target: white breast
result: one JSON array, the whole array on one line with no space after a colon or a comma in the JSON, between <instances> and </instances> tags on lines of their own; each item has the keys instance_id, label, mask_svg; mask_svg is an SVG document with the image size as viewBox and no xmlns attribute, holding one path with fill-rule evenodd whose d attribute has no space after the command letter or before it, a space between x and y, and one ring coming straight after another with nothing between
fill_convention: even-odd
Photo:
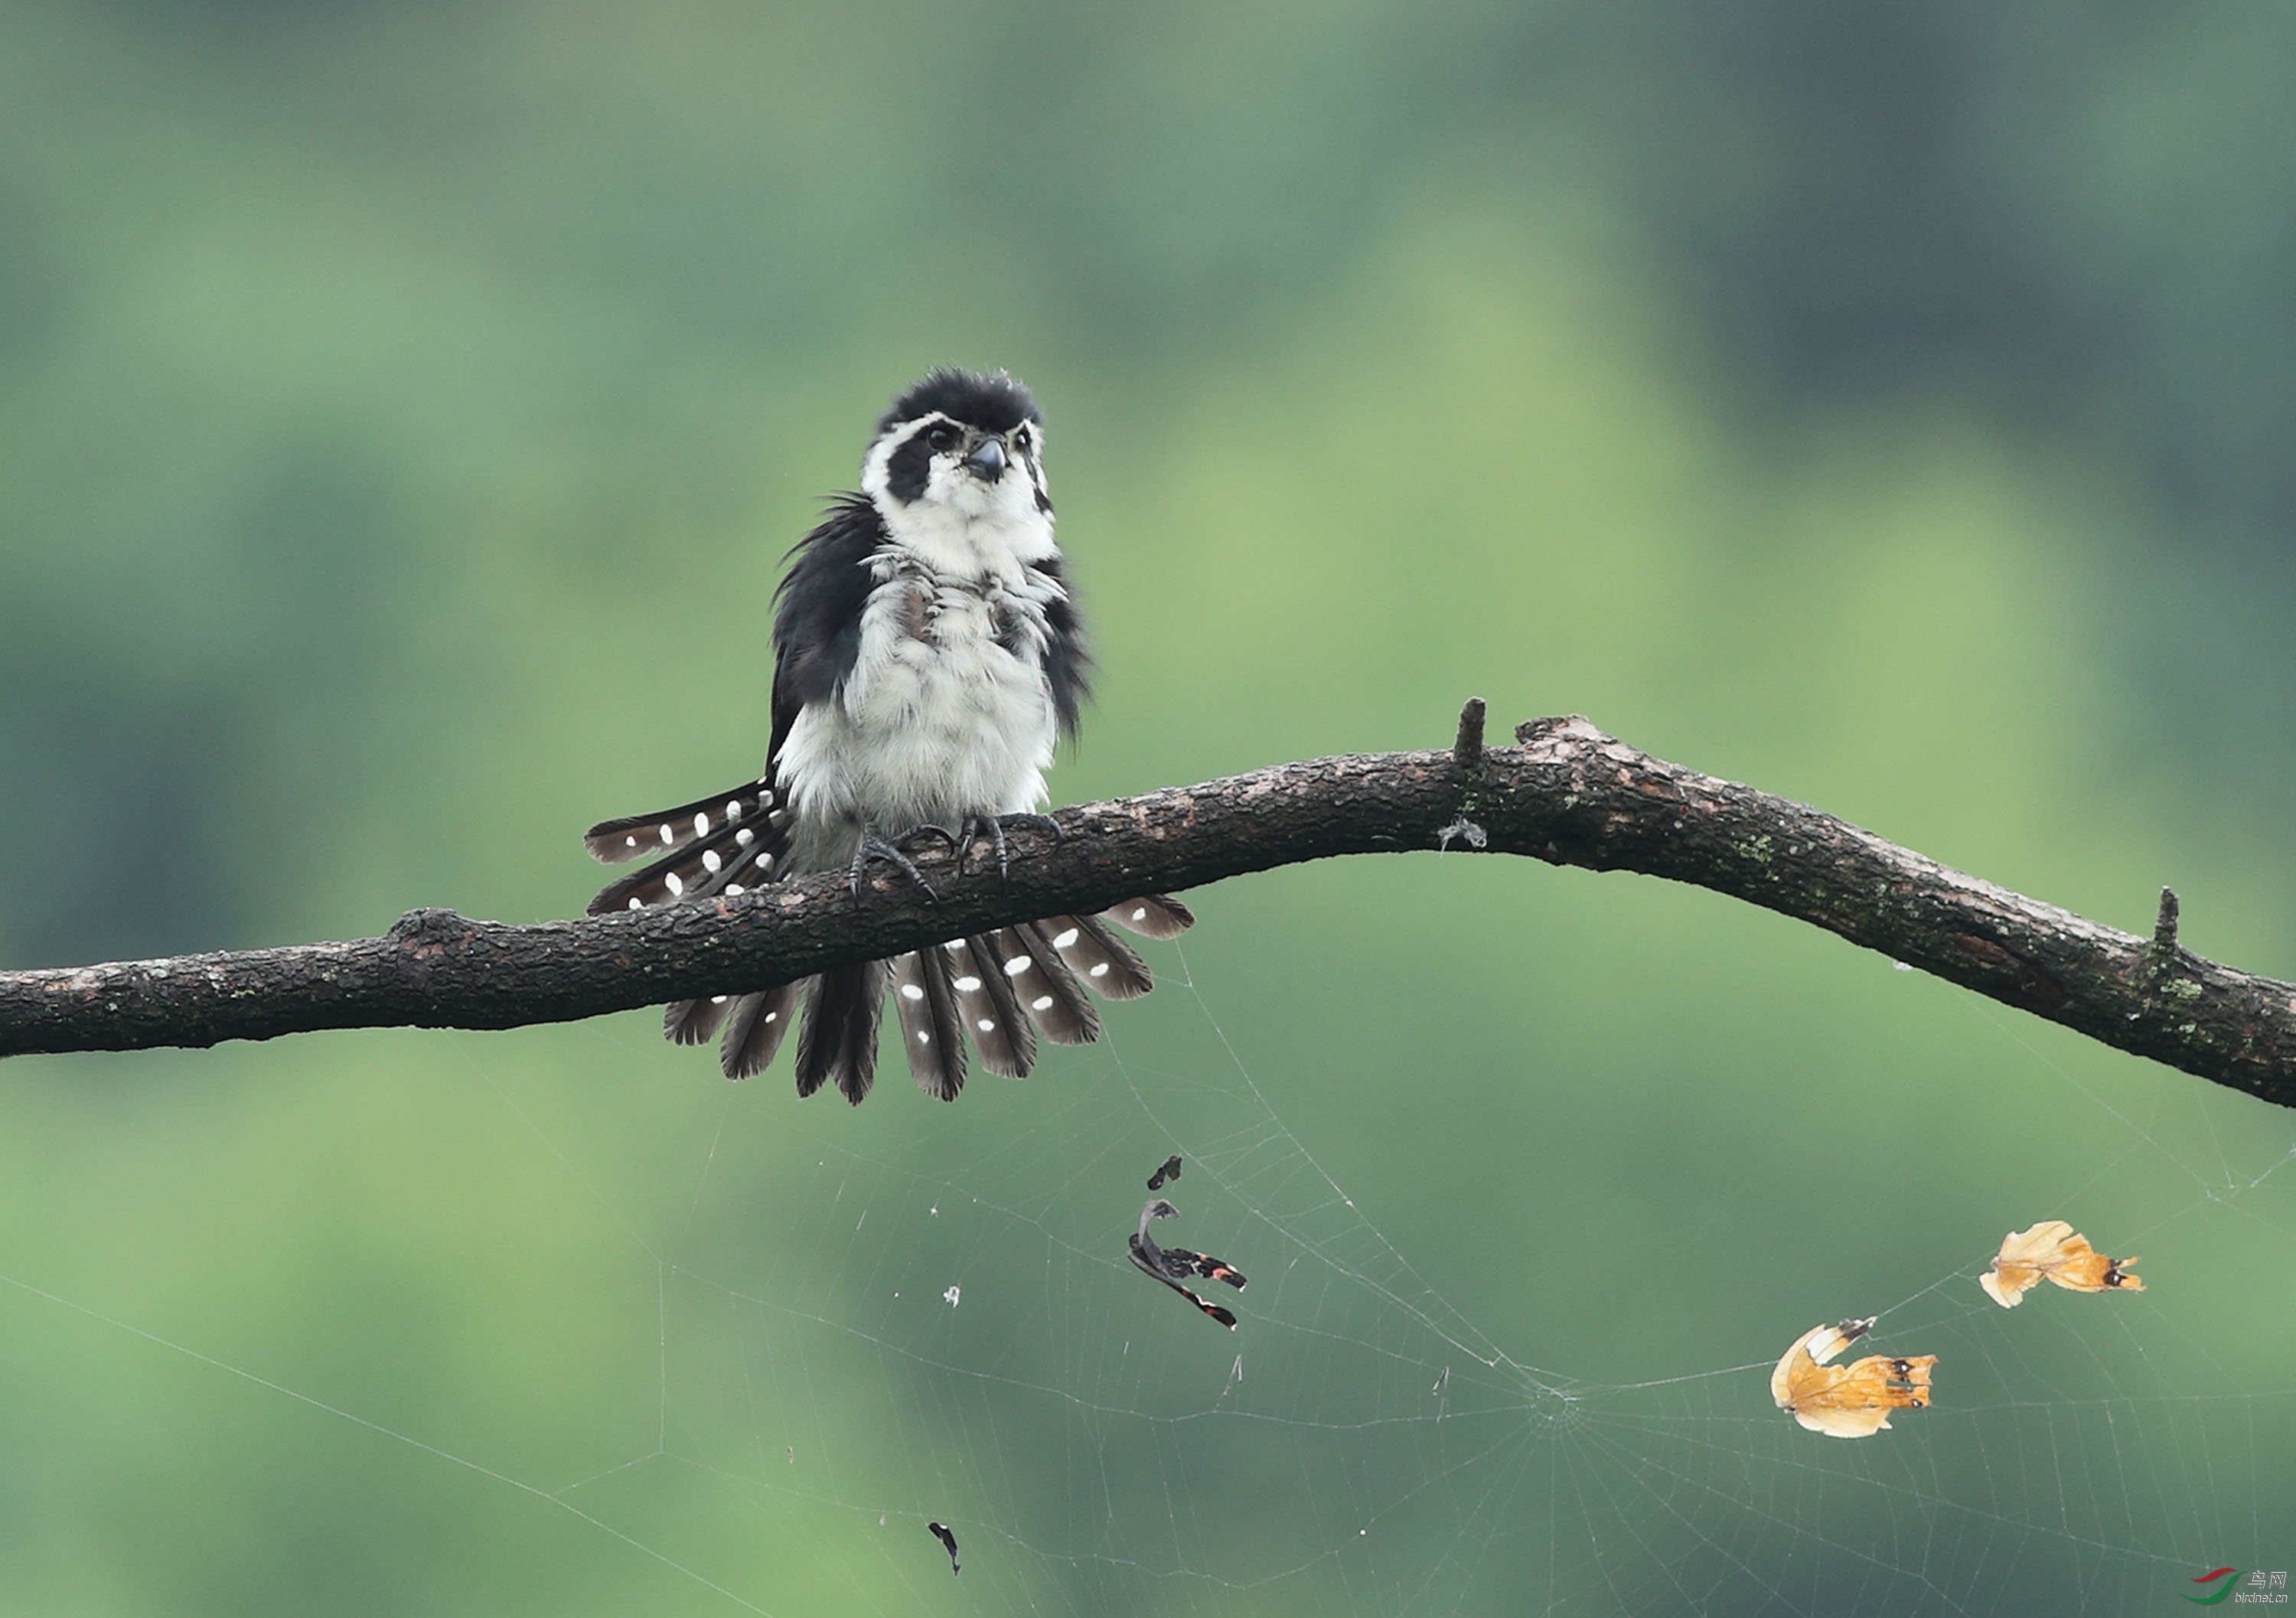
<instances>
[{"instance_id":1,"label":"white breast","mask_svg":"<svg viewBox=\"0 0 2296 1618\"><path fill-rule=\"evenodd\" d=\"M833 704L820 704L800 714L782 744L781 777L798 820L794 862L799 869L834 866L848 858L864 827L888 837L924 823L955 827L965 817L1022 812L1043 802L1058 724L1044 666L1046 608L1060 587L1027 566L1004 534L968 534L961 528L884 546L872 561L879 580L865 606L857 662ZM1048 527L1023 538L1038 557L1051 552Z\"/></svg>"}]
</instances>

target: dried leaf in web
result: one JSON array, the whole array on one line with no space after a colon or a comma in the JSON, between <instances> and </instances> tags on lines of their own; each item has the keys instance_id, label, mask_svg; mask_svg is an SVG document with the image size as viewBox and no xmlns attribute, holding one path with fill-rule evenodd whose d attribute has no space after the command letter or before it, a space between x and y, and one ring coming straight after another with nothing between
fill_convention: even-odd
<instances>
[{"instance_id":1,"label":"dried leaf in web","mask_svg":"<svg viewBox=\"0 0 2296 1618\"><path fill-rule=\"evenodd\" d=\"M1807 1429L1839 1438L1861 1438L1889 1427L1891 1410L1928 1406L1934 1355L1902 1358L1872 1355L1843 1368L1828 1363L1846 1347L1873 1329L1874 1318L1814 1326L1793 1343L1775 1367L1770 1384L1775 1402Z\"/></svg>"},{"instance_id":2,"label":"dried leaf in web","mask_svg":"<svg viewBox=\"0 0 2296 1618\"><path fill-rule=\"evenodd\" d=\"M2044 1279L2065 1289L2092 1294L2110 1290L2144 1291L2144 1282L2131 1271L2138 1258L2112 1259L2095 1252L2087 1239L2064 1220L2046 1220L2006 1236L1990 1270L1979 1279L1986 1293L2005 1308L2015 1308L2027 1292Z\"/></svg>"}]
</instances>

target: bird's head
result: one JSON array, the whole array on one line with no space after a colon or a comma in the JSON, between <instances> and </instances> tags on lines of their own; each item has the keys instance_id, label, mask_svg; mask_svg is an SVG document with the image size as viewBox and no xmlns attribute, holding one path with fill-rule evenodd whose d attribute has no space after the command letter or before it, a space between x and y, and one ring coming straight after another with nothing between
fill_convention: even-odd
<instances>
[{"instance_id":1,"label":"bird's head","mask_svg":"<svg viewBox=\"0 0 2296 1618\"><path fill-rule=\"evenodd\" d=\"M881 505L899 507L939 506L969 518L1008 516L1051 518L1052 511L1043 472L1043 422L1028 390L1004 372L980 374L945 367L932 372L898 398L882 419L863 465L862 488Z\"/></svg>"}]
</instances>

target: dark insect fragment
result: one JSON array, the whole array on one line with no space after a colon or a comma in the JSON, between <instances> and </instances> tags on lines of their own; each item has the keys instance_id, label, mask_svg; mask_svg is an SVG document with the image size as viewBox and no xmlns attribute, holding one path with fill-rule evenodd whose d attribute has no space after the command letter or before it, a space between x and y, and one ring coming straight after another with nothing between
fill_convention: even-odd
<instances>
[{"instance_id":1,"label":"dark insect fragment","mask_svg":"<svg viewBox=\"0 0 2296 1618\"><path fill-rule=\"evenodd\" d=\"M1177 1179L1181 1175L1182 1157L1176 1154L1169 1156L1147 1181L1147 1188L1152 1192L1160 1190L1167 1184Z\"/></svg>"},{"instance_id":2,"label":"dark insect fragment","mask_svg":"<svg viewBox=\"0 0 2296 1618\"><path fill-rule=\"evenodd\" d=\"M1199 1278L1218 1280L1240 1290L1247 1284L1242 1273L1222 1261L1185 1249L1167 1248L1161 1251L1168 1272L1177 1276L1183 1276L1192 1273Z\"/></svg>"},{"instance_id":3,"label":"dark insect fragment","mask_svg":"<svg viewBox=\"0 0 2296 1618\"><path fill-rule=\"evenodd\" d=\"M947 1551L951 1563L953 1576L960 1573L957 1541L952 1530L944 1524L935 1521L927 1524L930 1532L940 1542Z\"/></svg>"},{"instance_id":4,"label":"dark insect fragment","mask_svg":"<svg viewBox=\"0 0 2296 1618\"><path fill-rule=\"evenodd\" d=\"M1185 1283L1191 1278L1217 1279L1240 1290L1247 1284L1243 1275L1223 1261L1186 1249L1160 1247L1149 1235L1149 1228L1154 1220L1176 1217L1178 1211L1168 1201L1156 1199L1144 1205L1137 1229L1128 1239L1128 1255L1134 1266L1185 1298L1201 1312L1232 1331L1237 1325L1236 1317L1226 1308L1202 1299Z\"/></svg>"}]
</instances>

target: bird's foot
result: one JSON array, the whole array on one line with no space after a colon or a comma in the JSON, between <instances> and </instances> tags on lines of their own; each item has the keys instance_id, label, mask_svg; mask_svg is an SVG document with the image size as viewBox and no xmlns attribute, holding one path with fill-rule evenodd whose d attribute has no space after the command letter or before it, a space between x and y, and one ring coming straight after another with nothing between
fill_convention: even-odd
<instances>
[{"instance_id":1,"label":"bird's foot","mask_svg":"<svg viewBox=\"0 0 2296 1618\"><path fill-rule=\"evenodd\" d=\"M977 845L985 842L996 850L996 882L1009 882L1013 873L1013 857L1005 844L1005 822L1029 823L1051 834L1054 843L1061 840L1061 825L1050 815L965 815L960 837L950 840L957 853L957 870L964 870L964 861ZM930 831L942 831L939 826L930 826Z\"/></svg>"},{"instance_id":2,"label":"bird's foot","mask_svg":"<svg viewBox=\"0 0 2296 1618\"><path fill-rule=\"evenodd\" d=\"M1056 847L1064 842L1064 836L1058 820L1053 815L1024 811L1001 817L1006 821L1032 826L1048 835Z\"/></svg>"},{"instance_id":3,"label":"bird's foot","mask_svg":"<svg viewBox=\"0 0 2296 1618\"><path fill-rule=\"evenodd\" d=\"M1009 880L1009 861L1005 831L1006 822L1029 825L1048 834L1057 846L1062 838L1058 823L1051 816L1031 813L1020 813L1005 816L970 816L964 821L962 840L956 844L956 855L960 868L972 847L985 838L995 850L996 867L1001 882Z\"/></svg>"},{"instance_id":4,"label":"bird's foot","mask_svg":"<svg viewBox=\"0 0 2296 1618\"><path fill-rule=\"evenodd\" d=\"M1009 866L1007 844L1001 818L994 816L969 816L963 822L962 838L955 849L960 871L974 846L985 839L993 848L1000 883L1009 880Z\"/></svg>"},{"instance_id":5,"label":"bird's foot","mask_svg":"<svg viewBox=\"0 0 2296 1618\"><path fill-rule=\"evenodd\" d=\"M962 860L962 848L969 846L969 842L961 842L957 833L936 823L928 822L914 825L892 841L892 846L906 850L929 840L938 840Z\"/></svg>"},{"instance_id":6,"label":"bird's foot","mask_svg":"<svg viewBox=\"0 0 2296 1618\"><path fill-rule=\"evenodd\" d=\"M931 901L937 902L938 894L900 848L873 834L865 834L855 852L849 872L849 888L857 904L860 903L868 866L874 863L890 866L916 885ZM936 834L952 842L955 841L945 828L926 825L906 834L902 841L908 841L922 834Z\"/></svg>"}]
</instances>

